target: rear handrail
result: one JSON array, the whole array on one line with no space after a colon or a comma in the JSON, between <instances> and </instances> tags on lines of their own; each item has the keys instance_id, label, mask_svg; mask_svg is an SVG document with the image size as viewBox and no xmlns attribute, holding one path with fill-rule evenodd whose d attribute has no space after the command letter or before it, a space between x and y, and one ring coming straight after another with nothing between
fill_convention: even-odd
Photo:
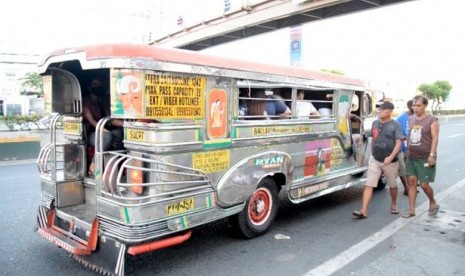
<instances>
[{"instance_id":1,"label":"rear handrail","mask_svg":"<svg viewBox=\"0 0 465 276\"><path fill-rule=\"evenodd\" d=\"M72 179L76 179L82 177L82 174L78 173L70 177L69 173L65 178L65 166L66 154L65 150L67 146L71 144L78 146L81 144L77 144L66 142L58 142L57 133L59 129L59 125L60 119L69 114L64 114L54 113L51 118L49 127L50 131L50 142L43 147L42 147L36 160L38 170L42 177L46 177L50 181L56 182L57 181L64 181ZM70 160L66 161L70 163Z\"/></svg>"},{"instance_id":2,"label":"rear handrail","mask_svg":"<svg viewBox=\"0 0 465 276\"><path fill-rule=\"evenodd\" d=\"M126 200L144 202L149 202L167 198L174 199L180 197L186 196L186 194L193 195L203 193L207 191L210 192L214 190L213 186L206 173L202 171L189 167L174 164L164 161L155 160L142 157L131 156L114 152L108 152L114 155L108 161L102 177L103 183L102 182L101 194L106 197L110 197L119 200ZM142 183L135 183L130 180L129 173L132 170L138 170L150 174L151 179L156 179L157 181L146 182ZM153 188L152 192L139 195L130 190L135 187L142 187Z\"/></svg>"},{"instance_id":3,"label":"rear handrail","mask_svg":"<svg viewBox=\"0 0 465 276\"><path fill-rule=\"evenodd\" d=\"M57 165L61 160L57 160L56 147L56 139L57 123L61 115L58 113L54 113L51 118L49 123L50 133L50 142L41 149L39 153L38 157L36 161L38 169L41 174L49 175L52 180L56 180L56 172L55 172Z\"/></svg>"}]
</instances>

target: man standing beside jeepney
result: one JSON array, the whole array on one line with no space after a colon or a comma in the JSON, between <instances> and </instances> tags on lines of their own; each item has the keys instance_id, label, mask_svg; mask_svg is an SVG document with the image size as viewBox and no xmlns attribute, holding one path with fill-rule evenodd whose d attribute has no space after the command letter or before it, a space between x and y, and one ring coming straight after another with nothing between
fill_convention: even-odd
<instances>
[{"instance_id":1,"label":"man standing beside jeepney","mask_svg":"<svg viewBox=\"0 0 465 276\"><path fill-rule=\"evenodd\" d=\"M420 96L413 97L413 107L414 115L409 118L409 127L410 127L408 139L406 168L409 182L409 212L403 215L404 218L410 218L415 216L416 188L416 183L420 180L420 186L428 197L429 201L429 210L428 214L431 216L436 216L440 207L435 200L433 190L429 183L434 182L436 169L436 160L439 132L439 123L437 117L426 113L426 108L428 104L427 98Z\"/></svg>"},{"instance_id":2,"label":"man standing beside jeepney","mask_svg":"<svg viewBox=\"0 0 465 276\"><path fill-rule=\"evenodd\" d=\"M392 114L394 106L391 102L385 101L378 107L378 119L373 122L371 131L372 135L372 155L369 161L367 175L367 179L363 193L362 202L362 207L360 211L355 211L351 214L360 219L367 219L368 210L368 206L372 198L373 190L377 185L382 173L384 173L389 187L391 198L391 214L399 214L396 203L397 197L397 179L399 167L398 158L398 154L401 148L401 142L403 135L400 125L392 119Z\"/></svg>"}]
</instances>

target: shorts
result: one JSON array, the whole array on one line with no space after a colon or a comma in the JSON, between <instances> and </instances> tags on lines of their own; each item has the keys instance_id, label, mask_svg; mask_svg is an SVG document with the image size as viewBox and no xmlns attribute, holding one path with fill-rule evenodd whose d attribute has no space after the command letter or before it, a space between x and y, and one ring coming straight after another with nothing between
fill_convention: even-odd
<instances>
[{"instance_id":1,"label":"shorts","mask_svg":"<svg viewBox=\"0 0 465 276\"><path fill-rule=\"evenodd\" d=\"M405 156L403 152L401 152L398 154L399 170L398 175L401 176L406 176L407 174L406 169L406 165L404 157Z\"/></svg>"},{"instance_id":2,"label":"shorts","mask_svg":"<svg viewBox=\"0 0 465 276\"><path fill-rule=\"evenodd\" d=\"M397 188L397 180L399 168L399 162L393 162L387 166L382 163L377 161L373 156L371 156L369 162L368 166L366 186L373 187L377 187L380 177L383 172L386 178L387 183L390 188Z\"/></svg>"},{"instance_id":3,"label":"shorts","mask_svg":"<svg viewBox=\"0 0 465 276\"><path fill-rule=\"evenodd\" d=\"M425 167L424 164L429 162L427 158L417 159L413 159L407 158L406 167L407 175L410 176L416 176L419 181L422 182L431 183L429 182L434 182L435 178L436 166L430 167Z\"/></svg>"}]
</instances>

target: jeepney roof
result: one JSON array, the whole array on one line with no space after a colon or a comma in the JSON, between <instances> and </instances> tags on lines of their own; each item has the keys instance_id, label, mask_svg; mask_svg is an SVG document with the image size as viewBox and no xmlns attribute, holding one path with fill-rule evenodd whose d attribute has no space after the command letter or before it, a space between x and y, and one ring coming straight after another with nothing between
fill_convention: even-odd
<instances>
[{"instance_id":1,"label":"jeepney roof","mask_svg":"<svg viewBox=\"0 0 465 276\"><path fill-rule=\"evenodd\" d=\"M203 68L208 67L213 68L218 70L207 70L213 75L217 72L217 74L222 74L219 70L224 69L232 70L244 72L270 74L280 77L314 80L359 87L364 87L364 83L360 79L356 79L324 72L316 71L295 67L274 65L235 59L226 58L193 51L169 48L163 48L146 45L124 44L103 44L101 45L87 46L57 50L49 54L39 65L39 70L42 74L46 72L50 64L72 60L79 60L83 69L114 68L126 68L156 70L158 67L149 64L150 62L163 63L171 63L189 65Z\"/></svg>"}]
</instances>

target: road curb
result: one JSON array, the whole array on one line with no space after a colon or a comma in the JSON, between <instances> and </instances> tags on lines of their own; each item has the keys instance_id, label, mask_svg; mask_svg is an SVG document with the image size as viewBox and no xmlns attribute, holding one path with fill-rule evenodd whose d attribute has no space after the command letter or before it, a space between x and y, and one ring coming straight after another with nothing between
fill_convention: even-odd
<instances>
[{"instance_id":1,"label":"road curb","mask_svg":"<svg viewBox=\"0 0 465 276\"><path fill-rule=\"evenodd\" d=\"M40 143L41 139L40 135L28 134L17 134L19 135L10 134L9 137L0 137L0 162L12 162L33 159L37 157L40 151Z\"/></svg>"}]
</instances>

